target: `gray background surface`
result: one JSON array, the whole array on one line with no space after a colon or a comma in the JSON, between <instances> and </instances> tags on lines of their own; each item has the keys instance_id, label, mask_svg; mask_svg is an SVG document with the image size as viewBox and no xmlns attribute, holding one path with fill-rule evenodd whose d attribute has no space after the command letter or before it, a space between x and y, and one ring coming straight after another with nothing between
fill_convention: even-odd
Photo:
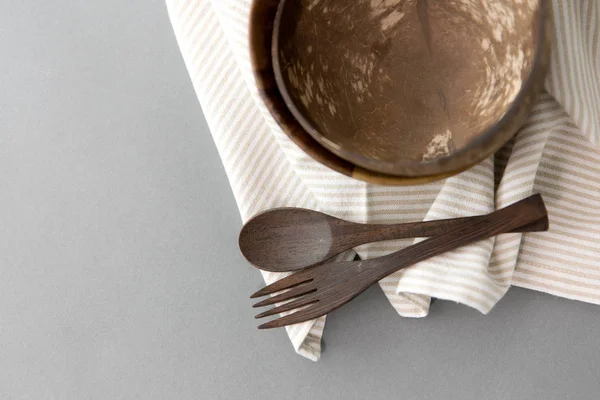
<instances>
[{"instance_id":1,"label":"gray background surface","mask_svg":"<svg viewBox=\"0 0 600 400\"><path fill-rule=\"evenodd\" d=\"M248 295L261 285L260 276L243 261L235 246L241 224L233 197L179 53L163 1L26 1L2 1L0 30L0 399L379 399L589 399L599 397L600 307L513 288L488 317L453 303L436 302L427 320L399 319L379 290L374 288L328 318L323 358L316 364L296 356L283 330L257 331Z\"/></svg>"}]
</instances>

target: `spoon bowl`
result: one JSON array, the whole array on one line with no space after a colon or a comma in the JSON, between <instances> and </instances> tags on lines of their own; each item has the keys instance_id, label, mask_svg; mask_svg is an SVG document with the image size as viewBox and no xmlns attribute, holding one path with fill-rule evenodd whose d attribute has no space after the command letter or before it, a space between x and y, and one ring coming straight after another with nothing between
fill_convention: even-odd
<instances>
[{"instance_id":1,"label":"spoon bowl","mask_svg":"<svg viewBox=\"0 0 600 400\"><path fill-rule=\"evenodd\" d=\"M337 227L341 226L344 221L319 212L300 208L278 208L258 215L251 219L243 228L239 237L239 245L242 253L251 264L265 270L273 271L301 269L322 262L343 251L345 246L340 246L340 241L334 237L334 232L338 233Z\"/></svg>"}]
</instances>

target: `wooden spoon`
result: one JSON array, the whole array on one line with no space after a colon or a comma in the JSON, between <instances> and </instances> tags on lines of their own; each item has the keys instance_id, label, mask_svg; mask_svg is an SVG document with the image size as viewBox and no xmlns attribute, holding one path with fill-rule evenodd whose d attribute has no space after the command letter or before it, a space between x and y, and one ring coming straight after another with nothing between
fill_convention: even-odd
<instances>
[{"instance_id":1,"label":"wooden spoon","mask_svg":"<svg viewBox=\"0 0 600 400\"><path fill-rule=\"evenodd\" d=\"M363 244L396 239L439 236L464 225L465 221L475 223L483 217L479 216L423 222L384 225L378 224L360 224L339 219L317 211L299 208L278 208L259 214L246 223L239 236L239 245L243 255L252 265L263 270L275 272L295 271L317 265L344 251ZM533 224L518 229L513 232L529 232L541 230L537 225Z\"/></svg>"}]
</instances>

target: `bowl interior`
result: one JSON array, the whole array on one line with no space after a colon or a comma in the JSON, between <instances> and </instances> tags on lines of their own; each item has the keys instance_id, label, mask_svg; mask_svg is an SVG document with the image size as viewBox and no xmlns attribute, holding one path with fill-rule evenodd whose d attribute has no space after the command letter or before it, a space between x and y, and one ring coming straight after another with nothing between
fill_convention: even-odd
<instances>
[{"instance_id":1,"label":"bowl interior","mask_svg":"<svg viewBox=\"0 0 600 400\"><path fill-rule=\"evenodd\" d=\"M278 87L287 106L297 121L316 141L339 157L355 165L385 174L415 176L442 174L462 169L492 153L515 133L508 129L531 85L530 79L542 50L544 32L541 0L366 0L351 2L332 0L287 0L279 2L272 43L272 60Z\"/></svg>"}]
</instances>

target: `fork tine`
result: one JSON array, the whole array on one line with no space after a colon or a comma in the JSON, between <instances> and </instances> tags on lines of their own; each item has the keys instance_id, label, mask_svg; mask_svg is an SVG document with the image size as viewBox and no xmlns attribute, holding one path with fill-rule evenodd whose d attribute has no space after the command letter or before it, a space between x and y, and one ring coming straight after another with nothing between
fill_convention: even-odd
<instances>
[{"instance_id":1,"label":"fork tine","mask_svg":"<svg viewBox=\"0 0 600 400\"><path fill-rule=\"evenodd\" d=\"M309 275L304 273L306 271L301 271L282 279L275 282L265 287L251 295L250 298L256 298L275 293L286 289L290 289L299 285L305 283L312 281L312 279Z\"/></svg>"},{"instance_id":2,"label":"fork tine","mask_svg":"<svg viewBox=\"0 0 600 400\"><path fill-rule=\"evenodd\" d=\"M296 312L292 314L273 320L258 326L258 329L269 329L282 327L312 320L324 315L329 311L320 308L314 304L302 310Z\"/></svg>"},{"instance_id":3,"label":"fork tine","mask_svg":"<svg viewBox=\"0 0 600 400\"><path fill-rule=\"evenodd\" d=\"M285 312L291 311L298 308L312 304L318 302L318 299L313 295L309 294L309 295L304 296L290 302L266 311L255 316L256 320L261 318L278 314Z\"/></svg>"},{"instance_id":4,"label":"fork tine","mask_svg":"<svg viewBox=\"0 0 600 400\"><path fill-rule=\"evenodd\" d=\"M278 303L296 298L306 294L314 293L316 290L313 285L309 285L305 282L293 288L288 291L283 293L266 299L251 306L254 308L262 307Z\"/></svg>"}]
</instances>

